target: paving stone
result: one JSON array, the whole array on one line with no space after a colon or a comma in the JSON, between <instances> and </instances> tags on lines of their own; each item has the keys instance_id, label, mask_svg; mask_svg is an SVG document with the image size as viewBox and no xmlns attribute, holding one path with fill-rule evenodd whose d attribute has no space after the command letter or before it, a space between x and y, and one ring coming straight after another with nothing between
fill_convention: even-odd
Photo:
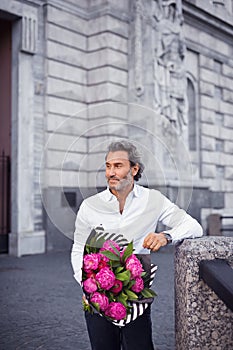
<instances>
[{"instance_id":1,"label":"paving stone","mask_svg":"<svg viewBox=\"0 0 233 350\"><path fill-rule=\"evenodd\" d=\"M5 255L0 256L0 273L1 277L0 296L1 317L0 322L0 350L33 350L38 349L45 350L91 350L82 310L81 298L82 294L81 290L73 278L73 273L70 263L70 251L64 251L18 258ZM153 330L153 338L156 350L174 350L175 346L174 333L174 317L173 248L165 247L161 252L152 254L152 259L159 267L154 283L153 288L158 294L152 308Z\"/></svg>"}]
</instances>

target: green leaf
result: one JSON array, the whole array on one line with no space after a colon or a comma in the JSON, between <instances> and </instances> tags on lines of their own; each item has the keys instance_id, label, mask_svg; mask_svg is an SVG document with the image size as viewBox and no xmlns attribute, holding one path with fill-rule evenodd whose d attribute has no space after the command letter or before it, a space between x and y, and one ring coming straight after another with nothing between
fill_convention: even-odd
<instances>
[{"instance_id":1,"label":"green leaf","mask_svg":"<svg viewBox=\"0 0 233 350\"><path fill-rule=\"evenodd\" d=\"M100 312L100 307L98 303L96 303L92 302L92 304L97 311Z\"/></svg>"},{"instance_id":2,"label":"green leaf","mask_svg":"<svg viewBox=\"0 0 233 350\"><path fill-rule=\"evenodd\" d=\"M125 292L127 295L129 300L137 300L138 299L138 295L133 292L129 290L125 290Z\"/></svg>"},{"instance_id":3,"label":"green leaf","mask_svg":"<svg viewBox=\"0 0 233 350\"><path fill-rule=\"evenodd\" d=\"M117 268L121 266L120 261L110 261L110 264L112 268Z\"/></svg>"},{"instance_id":4,"label":"green leaf","mask_svg":"<svg viewBox=\"0 0 233 350\"><path fill-rule=\"evenodd\" d=\"M120 257L115 255L115 254L107 250L103 251L101 251L101 254L105 255L107 257L111 260L116 261L120 261Z\"/></svg>"},{"instance_id":5,"label":"green leaf","mask_svg":"<svg viewBox=\"0 0 233 350\"><path fill-rule=\"evenodd\" d=\"M125 281L129 282L130 280L130 271L126 270L128 271L126 271L116 274L116 279L120 280L121 281Z\"/></svg>"},{"instance_id":6,"label":"green leaf","mask_svg":"<svg viewBox=\"0 0 233 350\"><path fill-rule=\"evenodd\" d=\"M102 236L101 238L97 239L95 245L97 248L101 248L105 242L105 240Z\"/></svg>"},{"instance_id":7,"label":"green leaf","mask_svg":"<svg viewBox=\"0 0 233 350\"><path fill-rule=\"evenodd\" d=\"M148 288L144 288L143 292L142 290L141 293L145 298L150 298L156 296L156 293L152 290Z\"/></svg>"},{"instance_id":8,"label":"green leaf","mask_svg":"<svg viewBox=\"0 0 233 350\"><path fill-rule=\"evenodd\" d=\"M110 242L109 243L109 244L116 254L118 256L120 256L120 253L114 245Z\"/></svg>"},{"instance_id":9,"label":"green leaf","mask_svg":"<svg viewBox=\"0 0 233 350\"><path fill-rule=\"evenodd\" d=\"M117 301L121 303L126 307L128 306L127 304L128 296L123 292L121 292L116 298Z\"/></svg>"},{"instance_id":10,"label":"green leaf","mask_svg":"<svg viewBox=\"0 0 233 350\"><path fill-rule=\"evenodd\" d=\"M128 289L132 289L130 288L135 284L135 280L131 280L128 285Z\"/></svg>"},{"instance_id":11,"label":"green leaf","mask_svg":"<svg viewBox=\"0 0 233 350\"><path fill-rule=\"evenodd\" d=\"M133 241L131 241L128 245L125 250L122 258L122 259L124 263L126 259L133 254Z\"/></svg>"},{"instance_id":12,"label":"green leaf","mask_svg":"<svg viewBox=\"0 0 233 350\"><path fill-rule=\"evenodd\" d=\"M115 274L116 274L120 273L123 269L124 271L124 267L120 266L118 267L117 267L115 271L114 270Z\"/></svg>"}]
</instances>

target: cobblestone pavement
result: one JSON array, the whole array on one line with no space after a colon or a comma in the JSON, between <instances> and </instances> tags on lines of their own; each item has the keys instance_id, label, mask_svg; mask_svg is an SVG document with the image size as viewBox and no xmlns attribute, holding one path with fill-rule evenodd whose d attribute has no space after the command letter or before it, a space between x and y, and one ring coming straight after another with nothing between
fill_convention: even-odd
<instances>
[{"instance_id":1,"label":"cobblestone pavement","mask_svg":"<svg viewBox=\"0 0 233 350\"><path fill-rule=\"evenodd\" d=\"M0 259L0 350L33 350L37 349L56 350L90 350L89 342L86 327L83 316L81 301L81 290L73 278L69 252L65 251L17 258L1 254ZM152 259L159 267L154 283L153 288L158 294L152 308L153 326L153 338L156 350L174 350L174 290L173 275L174 271L173 260L173 249L163 247L163 251L152 255Z\"/></svg>"}]
</instances>

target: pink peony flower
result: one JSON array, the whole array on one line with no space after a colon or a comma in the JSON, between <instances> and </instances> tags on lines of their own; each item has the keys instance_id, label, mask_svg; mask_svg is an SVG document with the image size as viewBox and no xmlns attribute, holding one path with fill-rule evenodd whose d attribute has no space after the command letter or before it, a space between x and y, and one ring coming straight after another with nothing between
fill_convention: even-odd
<instances>
[{"instance_id":1,"label":"pink peony flower","mask_svg":"<svg viewBox=\"0 0 233 350\"><path fill-rule=\"evenodd\" d=\"M116 279L112 288L111 287L111 291L115 294L118 294L122 289L123 288L123 284L122 281Z\"/></svg>"},{"instance_id":2,"label":"pink peony flower","mask_svg":"<svg viewBox=\"0 0 233 350\"><path fill-rule=\"evenodd\" d=\"M83 259L83 268L85 272L90 272L91 270L95 270L99 267L98 266L100 259L100 254L92 253L90 254L86 254Z\"/></svg>"},{"instance_id":3,"label":"pink peony flower","mask_svg":"<svg viewBox=\"0 0 233 350\"><path fill-rule=\"evenodd\" d=\"M105 295L98 292L95 292L90 299L90 300L92 303L96 303L99 304L100 310L105 311L109 304L108 298Z\"/></svg>"},{"instance_id":4,"label":"pink peony flower","mask_svg":"<svg viewBox=\"0 0 233 350\"><path fill-rule=\"evenodd\" d=\"M95 279L96 273L92 271L88 272L87 273L87 278L90 278Z\"/></svg>"},{"instance_id":5,"label":"pink peony flower","mask_svg":"<svg viewBox=\"0 0 233 350\"><path fill-rule=\"evenodd\" d=\"M131 274L131 278L133 279L137 277L140 277L142 272L143 272L143 268L142 265L138 259L133 253L131 256L126 259L126 263L125 265L127 270L129 270Z\"/></svg>"},{"instance_id":6,"label":"pink peony flower","mask_svg":"<svg viewBox=\"0 0 233 350\"><path fill-rule=\"evenodd\" d=\"M106 250L110 251L115 254L116 254L113 248L111 247L114 246L119 252L121 248L120 247L117 243L111 240L109 240L105 241L105 242L100 250L100 252Z\"/></svg>"},{"instance_id":7,"label":"pink peony flower","mask_svg":"<svg viewBox=\"0 0 233 350\"><path fill-rule=\"evenodd\" d=\"M105 315L116 320L121 320L125 318L127 314L126 307L122 304L119 302L111 302L105 312Z\"/></svg>"},{"instance_id":8,"label":"pink peony flower","mask_svg":"<svg viewBox=\"0 0 233 350\"><path fill-rule=\"evenodd\" d=\"M88 293L92 293L96 291L97 290L97 286L96 282L93 278L89 278L87 279L83 282L83 286L84 290Z\"/></svg>"},{"instance_id":9,"label":"pink peony flower","mask_svg":"<svg viewBox=\"0 0 233 350\"><path fill-rule=\"evenodd\" d=\"M131 290L137 293L141 292L144 288L144 283L142 278L140 277L136 277L135 279L135 283L132 287Z\"/></svg>"},{"instance_id":10,"label":"pink peony flower","mask_svg":"<svg viewBox=\"0 0 233 350\"><path fill-rule=\"evenodd\" d=\"M105 290L109 290L114 284L115 280L115 276L113 272L107 267L103 267L96 275L96 280L99 284L101 288Z\"/></svg>"},{"instance_id":11,"label":"pink peony flower","mask_svg":"<svg viewBox=\"0 0 233 350\"><path fill-rule=\"evenodd\" d=\"M110 266L108 265L109 259L110 258L108 258L104 255L103 254L99 254L100 258L100 260L98 266L98 270L100 270L104 267Z\"/></svg>"}]
</instances>

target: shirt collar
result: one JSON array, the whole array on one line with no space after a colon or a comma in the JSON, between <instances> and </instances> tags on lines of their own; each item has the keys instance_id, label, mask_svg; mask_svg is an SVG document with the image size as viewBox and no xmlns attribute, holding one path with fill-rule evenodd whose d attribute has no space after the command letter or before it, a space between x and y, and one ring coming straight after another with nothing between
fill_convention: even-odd
<instances>
[{"instance_id":1,"label":"shirt collar","mask_svg":"<svg viewBox=\"0 0 233 350\"><path fill-rule=\"evenodd\" d=\"M116 200L116 196L112 194L110 190L109 191L109 187L108 186L105 192L105 197L106 201ZM131 194L131 192L134 197L139 197L139 187L135 182L134 185L133 190L128 194Z\"/></svg>"}]
</instances>

